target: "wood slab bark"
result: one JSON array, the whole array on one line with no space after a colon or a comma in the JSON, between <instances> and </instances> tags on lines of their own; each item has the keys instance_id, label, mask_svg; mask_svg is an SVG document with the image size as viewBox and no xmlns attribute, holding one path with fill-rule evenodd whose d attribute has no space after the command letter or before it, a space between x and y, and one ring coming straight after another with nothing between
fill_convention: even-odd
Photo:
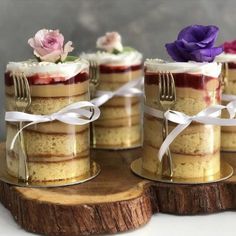
<instances>
[{"instance_id":1,"label":"wood slab bark","mask_svg":"<svg viewBox=\"0 0 236 236\"><path fill-rule=\"evenodd\" d=\"M93 152L93 158L101 165L102 171L98 177L86 183L74 186L55 188L25 188L12 186L6 183L0 182L0 200L11 213L18 224L24 229L28 231L40 234L52 236L58 235L63 236L73 236L99 234L116 233L136 229L147 223L153 214L160 212L183 215L212 213L227 210L236 210L236 174L227 180L222 182L203 185L178 185L158 183L142 179L134 175L130 170L129 166L132 161L140 156L140 149L133 150L119 151L104 151L98 150ZM236 154L232 153L226 153L223 158L236 168ZM0 143L0 155L5 156L4 143Z\"/></svg>"}]
</instances>

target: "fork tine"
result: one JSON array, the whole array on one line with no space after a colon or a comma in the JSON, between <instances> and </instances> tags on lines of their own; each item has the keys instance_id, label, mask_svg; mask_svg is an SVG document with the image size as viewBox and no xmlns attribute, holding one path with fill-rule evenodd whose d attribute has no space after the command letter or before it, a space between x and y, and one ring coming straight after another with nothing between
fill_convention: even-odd
<instances>
[{"instance_id":1,"label":"fork tine","mask_svg":"<svg viewBox=\"0 0 236 236\"><path fill-rule=\"evenodd\" d=\"M162 84L161 73L159 70L159 78L158 76L159 82L159 96L161 100L162 94Z\"/></svg>"},{"instance_id":2,"label":"fork tine","mask_svg":"<svg viewBox=\"0 0 236 236\"><path fill-rule=\"evenodd\" d=\"M21 92L21 96L20 96L22 100L26 98L27 94L26 96L26 90L24 82L24 78L20 75L22 74L19 74L18 77L20 85Z\"/></svg>"},{"instance_id":3,"label":"fork tine","mask_svg":"<svg viewBox=\"0 0 236 236\"><path fill-rule=\"evenodd\" d=\"M23 87L22 89L23 85L22 87L22 81L20 76L18 72L16 76L17 79L17 81L16 79L18 86L17 84L18 88L18 98L22 98L23 96Z\"/></svg>"},{"instance_id":4,"label":"fork tine","mask_svg":"<svg viewBox=\"0 0 236 236\"><path fill-rule=\"evenodd\" d=\"M174 78L172 73L170 73L171 82L171 86L172 94L171 92L174 102L176 99L176 94L175 83Z\"/></svg>"},{"instance_id":5,"label":"fork tine","mask_svg":"<svg viewBox=\"0 0 236 236\"><path fill-rule=\"evenodd\" d=\"M14 93L16 99L17 98L19 94L18 91L18 85L16 75L14 72L12 76L13 76L14 89Z\"/></svg>"},{"instance_id":6,"label":"fork tine","mask_svg":"<svg viewBox=\"0 0 236 236\"><path fill-rule=\"evenodd\" d=\"M24 83L25 93L26 97L25 98L28 103L27 107L25 108L28 109L28 108L31 103L31 101L30 88L28 80L24 73L23 72L22 77Z\"/></svg>"},{"instance_id":7,"label":"fork tine","mask_svg":"<svg viewBox=\"0 0 236 236\"><path fill-rule=\"evenodd\" d=\"M165 75L166 82L165 80L166 84L166 99L169 100L170 98L170 80L168 72L166 72Z\"/></svg>"},{"instance_id":8,"label":"fork tine","mask_svg":"<svg viewBox=\"0 0 236 236\"><path fill-rule=\"evenodd\" d=\"M25 94L28 99L28 96L29 84L27 79L25 75L23 73L22 76L22 81L24 85L25 93Z\"/></svg>"},{"instance_id":9,"label":"fork tine","mask_svg":"<svg viewBox=\"0 0 236 236\"><path fill-rule=\"evenodd\" d=\"M165 88L166 90L165 83L164 73L163 71L161 76L162 90L162 97L164 100L165 96Z\"/></svg>"}]
</instances>

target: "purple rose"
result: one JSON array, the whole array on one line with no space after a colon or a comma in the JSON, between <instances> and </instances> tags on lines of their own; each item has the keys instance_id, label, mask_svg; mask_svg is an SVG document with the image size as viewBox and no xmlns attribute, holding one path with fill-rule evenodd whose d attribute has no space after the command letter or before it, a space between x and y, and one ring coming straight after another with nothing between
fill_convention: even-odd
<instances>
[{"instance_id":1,"label":"purple rose","mask_svg":"<svg viewBox=\"0 0 236 236\"><path fill-rule=\"evenodd\" d=\"M180 31L178 35L177 40L172 43L169 43L165 45L168 53L173 60L180 62L196 61L197 62L212 62L216 56L223 52L223 47L214 47L215 42L219 31L218 27L210 25L211 26L196 25L192 25L187 27Z\"/></svg>"}]
</instances>

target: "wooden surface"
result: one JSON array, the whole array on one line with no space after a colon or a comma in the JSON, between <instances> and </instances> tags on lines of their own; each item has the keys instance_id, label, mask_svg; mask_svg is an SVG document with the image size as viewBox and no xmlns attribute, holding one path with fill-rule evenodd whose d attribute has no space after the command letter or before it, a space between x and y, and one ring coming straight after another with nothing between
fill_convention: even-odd
<instances>
[{"instance_id":1,"label":"wooden surface","mask_svg":"<svg viewBox=\"0 0 236 236\"><path fill-rule=\"evenodd\" d=\"M236 210L236 177L235 175L226 181L218 183L203 185L175 185L151 182L140 178L132 174L129 168L130 162L140 156L140 148L135 150L119 151L97 151L93 153L94 159L102 166L102 172L98 177L89 182L79 185L67 187L41 189L16 187L0 182L0 200L10 211L18 224L27 231L45 235L60 235L71 236L97 234L114 233L135 229L147 223L154 213L161 212L184 215L187 214L196 214L211 213L226 210ZM236 168L236 154L229 153L224 155L224 159ZM0 155L4 155L4 144L0 144Z\"/></svg>"}]
</instances>

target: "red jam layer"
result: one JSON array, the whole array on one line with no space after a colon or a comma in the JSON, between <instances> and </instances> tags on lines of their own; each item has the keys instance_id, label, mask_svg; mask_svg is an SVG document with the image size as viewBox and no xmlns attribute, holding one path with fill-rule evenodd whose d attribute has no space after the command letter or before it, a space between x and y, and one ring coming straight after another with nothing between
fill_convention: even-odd
<instances>
[{"instance_id":1,"label":"red jam layer","mask_svg":"<svg viewBox=\"0 0 236 236\"><path fill-rule=\"evenodd\" d=\"M229 63L228 64L228 68L232 69L236 69L236 63L231 62Z\"/></svg>"},{"instance_id":2,"label":"red jam layer","mask_svg":"<svg viewBox=\"0 0 236 236\"><path fill-rule=\"evenodd\" d=\"M173 75L175 82L175 86L178 87L187 87L200 90L205 89L206 84L211 80L215 79L219 80L218 79L213 77L202 75L198 75L183 73L175 73ZM159 76L158 73L146 72L145 75L145 84L158 84L158 80Z\"/></svg>"},{"instance_id":3,"label":"red jam layer","mask_svg":"<svg viewBox=\"0 0 236 236\"><path fill-rule=\"evenodd\" d=\"M89 75L87 72L83 72L74 76L67 80L64 80L64 77L54 77L44 76L36 74L32 76L28 76L27 78L29 82L30 85L46 85L51 84L49 85L56 84L66 84L64 85L80 83L85 81L89 79ZM8 86L12 86L13 84L13 78L14 77L10 76L10 72L6 72L5 75L5 85Z\"/></svg>"},{"instance_id":4,"label":"red jam layer","mask_svg":"<svg viewBox=\"0 0 236 236\"><path fill-rule=\"evenodd\" d=\"M134 65L130 66L114 66L102 64L99 66L100 72L101 73L105 74L118 73L125 73L125 72L141 70L143 68L143 64Z\"/></svg>"},{"instance_id":5,"label":"red jam layer","mask_svg":"<svg viewBox=\"0 0 236 236\"><path fill-rule=\"evenodd\" d=\"M187 88L191 88L199 90L203 90L205 94L203 98L206 103L206 104L211 105L212 97L209 93L209 89L207 89L207 83L212 80L217 80L218 82L218 78L202 75L198 75L183 73L174 73L173 76L175 81L175 85L176 87ZM152 73L146 72L145 75L145 84L156 84L158 85L159 78L158 73ZM219 82L218 85L216 81L216 85L217 87L213 90L216 92L214 96L216 100L217 100L219 104L221 101L221 87Z\"/></svg>"}]
</instances>

